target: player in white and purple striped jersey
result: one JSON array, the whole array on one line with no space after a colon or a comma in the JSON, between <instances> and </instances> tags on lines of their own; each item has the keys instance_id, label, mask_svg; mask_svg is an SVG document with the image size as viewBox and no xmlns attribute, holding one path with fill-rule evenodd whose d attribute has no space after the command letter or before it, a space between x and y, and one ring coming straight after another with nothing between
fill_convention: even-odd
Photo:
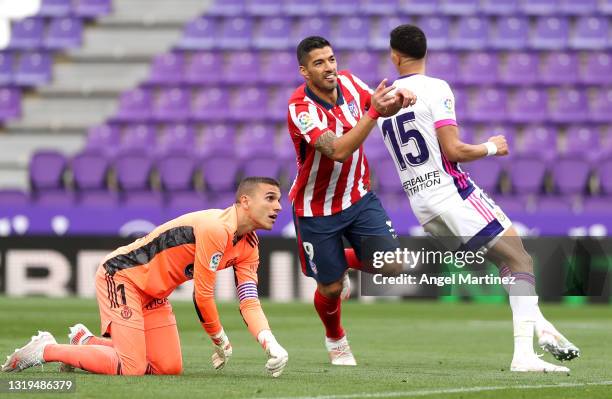
<instances>
[{"instance_id":1,"label":"player in white and purple striped jersey","mask_svg":"<svg viewBox=\"0 0 612 399\"><path fill-rule=\"evenodd\" d=\"M434 236L453 240L455 248L474 250L482 248L487 249L487 258L500 267L500 274L514 276L515 285L508 287L514 323L514 354L510 370L521 371L566 372L568 368L545 362L537 357L533 349L534 329L538 337L540 346L559 360L570 360L580 355L579 349L564 337L543 316L538 306L532 260L508 217L461 169L458 162L467 162L494 155L501 156L509 154L504 136L493 136L485 143L473 145L460 141L455 113L453 92L445 81L425 75L426 37L420 28L412 25L401 25L390 33L391 60L401 76L392 84L398 89L403 88L415 93L418 99L415 105L401 110L393 117L379 118L378 123L386 145L393 159L404 189L410 201L412 209L424 230Z\"/></svg>"}]
</instances>

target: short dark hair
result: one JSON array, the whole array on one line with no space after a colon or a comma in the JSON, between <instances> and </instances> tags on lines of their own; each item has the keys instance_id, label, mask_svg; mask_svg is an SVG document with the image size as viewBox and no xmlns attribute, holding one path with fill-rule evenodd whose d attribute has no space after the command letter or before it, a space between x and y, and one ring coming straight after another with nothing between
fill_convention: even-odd
<instances>
[{"instance_id":1,"label":"short dark hair","mask_svg":"<svg viewBox=\"0 0 612 399\"><path fill-rule=\"evenodd\" d=\"M322 37L318 36L310 36L305 38L298 44L297 49L297 59L300 65L304 66L306 58L312 50L319 49L326 47L331 47L330 42L326 39Z\"/></svg>"},{"instance_id":2,"label":"short dark hair","mask_svg":"<svg viewBox=\"0 0 612 399\"><path fill-rule=\"evenodd\" d=\"M421 59L425 57L427 50L427 42L425 34L419 27L409 24L404 24L393 29L390 34L390 47L394 50L408 57L416 59Z\"/></svg>"},{"instance_id":3,"label":"short dark hair","mask_svg":"<svg viewBox=\"0 0 612 399\"><path fill-rule=\"evenodd\" d=\"M275 179L270 177L250 176L251 177L246 177L241 180L238 187L236 191L236 203L240 203L240 197L243 195L250 195L258 184L266 184L278 187L280 190L280 183Z\"/></svg>"}]
</instances>

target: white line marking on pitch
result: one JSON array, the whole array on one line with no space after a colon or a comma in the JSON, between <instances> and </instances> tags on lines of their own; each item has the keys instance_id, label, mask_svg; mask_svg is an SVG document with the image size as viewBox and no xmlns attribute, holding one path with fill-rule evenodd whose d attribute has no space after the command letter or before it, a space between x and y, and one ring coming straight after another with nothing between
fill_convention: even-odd
<instances>
[{"instance_id":1,"label":"white line marking on pitch","mask_svg":"<svg viewBox=\"0 0 612 399\"><path fill-rule=\"evenodd\" d=\"M294 397L259 398L262 399L345 399L368 398L383 398L398 397L425 396L439 394L463 393L502 390L525 389L567 388L568 387L599 386L612 385L612 381L601 381L603 382L579 383L566 383L542 385L505 386L488 386L476 387L454 388L431 390L400 391L392 392L366 393L361 393L337 395L326 395L316 396Z\"/></svg>"}]
</instances>

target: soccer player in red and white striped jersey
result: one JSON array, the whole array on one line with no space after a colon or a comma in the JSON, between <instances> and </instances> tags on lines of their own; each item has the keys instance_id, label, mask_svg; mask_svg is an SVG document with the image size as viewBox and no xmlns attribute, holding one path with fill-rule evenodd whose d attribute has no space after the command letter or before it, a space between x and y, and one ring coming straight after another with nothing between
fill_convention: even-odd
<instances>
[{"instance_id":1,"label":"soccer player in red and white striped jersey","mask_svg":"<svg viewBox=\"0 0 612 399\"><path fill-rule=\"evenodd\" d=\"M349 252L353 260L351 266L360 267L360 261L369 257L361 251L362 238L380 239L381 245L377 250L391 250L397 248L397 239L389 219L376 196L370 191L369 168L362 144L374 126L378 116L392 116L403 107L414 104L416 97L408 91L402 89L391 95L392 87L386 87L386 80L382 81L374 91L348 71L338 71L335 56L330 43L322 37L313 36L303 39L297 48L300 73L306 81L291 96L288 106L288 129L296 151L298 171L289 195L292 202L301 263L304 274L316 279L317 285L314 301L315 307L326 329L326 346L333 365L356 365L340 320L341 293L348 280L346 276L347 262L343 245L343 236L350 242L355 252Z\"/></svg>"}]
</instances>

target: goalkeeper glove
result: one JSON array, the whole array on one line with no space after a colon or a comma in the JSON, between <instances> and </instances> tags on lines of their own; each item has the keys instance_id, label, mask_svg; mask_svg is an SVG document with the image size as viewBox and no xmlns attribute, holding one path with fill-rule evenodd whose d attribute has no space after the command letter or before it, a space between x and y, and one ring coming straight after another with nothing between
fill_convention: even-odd
<instances>
[{"instance_id":1,"label":"goalkeeper glove","mask_svg":"<svg viewBox=\"0 0 612 399\"><path fill-rule=\"evenodd\" d=\"M214 351L211 357L213 366L216 370L220 370L225 366L232 354L232 346L228 338L223 329L219 333L212 336L211 337L213 344Z\"/></svg>"},{"instance_id":2,"label":"goalkeeper glove","mask_svg":"<svg viewBox=\"0 0 612 399\"><path fill-rule=\"evenodd\" d=\"M288 353L276 340L274 336L270 330L263 330L258 335L258 341L264 349L268 357L265 367L269 374L273 377L277 377L281 375L288 361Z\"/></svg>"}]
</instances>

